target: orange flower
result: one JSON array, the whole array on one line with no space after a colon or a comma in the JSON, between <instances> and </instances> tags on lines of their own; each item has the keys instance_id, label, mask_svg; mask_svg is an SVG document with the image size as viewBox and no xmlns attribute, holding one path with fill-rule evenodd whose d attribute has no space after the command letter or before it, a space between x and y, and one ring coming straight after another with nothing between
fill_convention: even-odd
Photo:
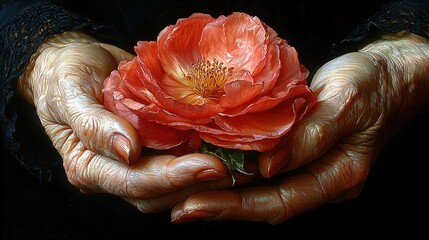
<instances>
[{"instance_id":1,"label":"orange flower","mask_svg":"<svg viewBox=\"0 0 429 240\"><path fill-rule=\"evenodd\" d=\"M115 71L104 81L104 105L111 111L125 118L138 130L143 145L155 149L169 149L181 154L198 151L202 140L219 147L231 149L266 151L272 150L279 141L309 110L316 103L316 97L307 85L308 70L299 62L297 51L258 18L244 13L235 12L227 16L221 16L216 19L206 14L196 13L187 18L178 20L176 24L167 27L161 31L156 42L139 41L135 49L137 56L129 62L123 61Z\"/></svg>"}]
</instances>

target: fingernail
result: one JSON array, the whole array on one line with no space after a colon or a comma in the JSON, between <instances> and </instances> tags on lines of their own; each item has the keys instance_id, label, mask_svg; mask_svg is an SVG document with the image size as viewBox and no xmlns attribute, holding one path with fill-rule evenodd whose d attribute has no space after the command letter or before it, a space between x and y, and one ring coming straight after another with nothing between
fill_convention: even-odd
<instances>
[{"instance_id":1,"label":"fingernail","mask_svg":"<svg viewBox=\"0 0 429 240\"><path fill-rule=\"evenodd\" d=\"M180 218L180 217L184 212L182 208L178 209L172 210L171 216L171 220L172 222L179 218Z\"/></svg>"},{"instance_id":2,"label":"fingernail","mask_svg":"<svg viewBox=\"0 0 429 240\"><path fill-rule=\"evenodd\" d=\"M216 179L227 176L227 174L226 173L222 173L214 169L207 169L197 173L195 177L196 179L197 180L204 181Z\"/></svg>"},{"instance_id":3,"label":"fingernail","mask_svg":"<svg viewBox=\"0 0 429 240\"><path fill-rule=\"evenodd\" d=\"M196 210L185 213L183 211L178 217L171 220L172 223L183 223L190 222L198 220L210 219L214 217L214 214L211 212L204 211L200 210Z\"/></svg>"},{"instance_id":4,"label":"fingernail","mask_svg":"<svg viewBox=\"0 0 429 240\"><path fill-rule=\"evenodd\" d=\"M115 134L112 139L112 143L114 152L122 161L128 164L129 163L130 151L130 141L124 136L120 134Z\"/></svg>"},{"instance_id":5,"label":"fingernail","mask_svg":"<svg viewBox=\"0 0 429 240\"><path fill-rule=\"evenodd\" d=\"M268 169L268 176L271 177L275 175L277 173L286 165L287 161L285 157L286 156L280 155L282 156L278 156L278 154L274 154L271 158L271 160Z\"/></svg>"}]
</instances>

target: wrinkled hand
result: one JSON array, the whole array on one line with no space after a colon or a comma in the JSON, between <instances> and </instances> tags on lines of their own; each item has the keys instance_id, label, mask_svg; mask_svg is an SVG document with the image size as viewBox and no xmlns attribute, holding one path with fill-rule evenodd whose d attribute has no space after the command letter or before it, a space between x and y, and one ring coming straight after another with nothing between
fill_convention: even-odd
<instances>
[{"instance_id":1,"label":"wrinkled hand","mask_svg":"<svg viewBox=\"0 0 429 240\"><path fill-rule=\"evenodd\" d=\"M121 60L133 58L131 54L111 45L103 44L83 33L68 32L63 34L54 36L40 46L18 82L18 88L22 96L35 105L40 120L51 140L63 159L63 164L70 183L85 192L102 192L120 196L139 208L143 212L153 212L172 207L190 194L199 190L231 186L231 179L223 163L214 157L200 154L192 154L178 158L170 155L140 157L141 147L136 131L132 125L105 109L101 104L103 81L118 64ZM217 182L206 181L220 178Z\"/></svg>"},{"instance_id":2,"label":"wrinkled hand","mask_svg":"<svg viewBox=\"0 0 429 240\"><path fill-rule=\"evenodd\" d=\"M429 99L429 44L427 40L414 35L406 35L392 36L373 43L358 52L349 53L327 63L318 70L313 79L310 87L318 96L318 105L311 114L300 123L283 141L274 151L262 154L259 163L261 174L268 178L278 173L289 173L288 177L284 176L279 182L272 181L272 186L247 188L231 191L217 191L197 193L175 207L172 212L173 222L186 222L200 219L213 220L224 220L231 219L240 220L263 221L275 224L280 223L296 215L313 209L325 203L339 201L357 197L360 192L375 159L388 139L420 110L424 109Z\"/></svg>"}]
</instances>

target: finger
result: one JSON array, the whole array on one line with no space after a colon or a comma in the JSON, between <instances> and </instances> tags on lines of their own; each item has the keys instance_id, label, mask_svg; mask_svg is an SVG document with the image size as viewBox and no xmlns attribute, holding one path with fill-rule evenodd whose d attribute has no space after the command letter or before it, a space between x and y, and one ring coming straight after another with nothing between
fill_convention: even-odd
<instances>
[{"instance_id":1,"label":"finger","mask_svg":"<svg viewBox=\"0 0 429 240\"><path fill-rule=\"evenodd\" d=\"M105 109L93 95L82 91L80 82L68 83L69 89L78 89L65 93L66 101L62 102L62 109L60 113L62 115L59 119L66 125L70 126L75 135L80 139L86 148L109 158L118 160L127 163L131 163L137 159L141 152L141 146L138 135L134 127L126 120ZM60 111L59 106L57 111Z\"/></svg>"},{"instance_id":2,"label":"finger","mask_svg":"<svg viewBox=\"0 0 429 240\"><path fill-rule=\"evenodd\" d=\"M212 156L200 154L192 154L180 157L167 155L143 157L132 165L127 165L118 161L117 162L88 150L85 146L71 130L70 134L61 148L64 161L64 167L70 182L75 186L86 191L107 193L123 197L144 199L149 198L153 198L175 190L183 188L196 182L209 180L227 176L227 170L223 162Z\"/></svg>"},{"instance_id":3,"label":"finger","mask_svg":"<svg viewBox=\"0 0 429 240\"><path fill-rule=\"evenodd\" d=\"M186 198L193 194L198 192L219 189L226 189L243 185L252 181L259 176L256 174L258 173L257 166L255 162L249 162L246 166L246 171L254 174L250 175L238 173L235 174L236 182L232 186L232 179L231 175L210 181L199 182L182 189L155 198L144 200L140 199L136 199L126 198L125 200L138 208L141 212L145 213L149 213L158 212L166 209L170 209L177 204L186 200Z\"/></svg>"},{"instance_id":4,"label":"finger","mask_svg":"<svg viewBox=\"0 0 429 240\"><path fill-rule=\"evenodd\" d=\"M171 214L173 224L198 220L236 220L259 221L277 224L285 221L299 214L306 212L330 201L338 196L343 192L352 188L357 185L361 184L366 178L369 168L369 164L361 159L349 159L349 152L338 148L327 153L321 160L310 165L303 173L287 179L281 183L277 185L266 187L257 187L232 191L227 190L223 191L215 191L199 193L191 196L185 202L174 207Z\"/></svg>"},{"instance_id":5,"label":"finger","mask_svg":"<svg viewBox=\"0 0 429 240\"><path fill-rule=\"evenodd\" d=\"M129 61L133 59L134 55L122 49L112 45L103 43L99 43L99 45L111 53L115 59L117 63L118 63L123 60L125 60Z\"/></svg>"},{"instance_id":6,"label":"finger","mask_svg":"<svg viewBox=\"0 0 429 240\"><path fill-rule=\"evenodd\" d=\"M362 92L358 83L363 79L367 79L371 77L370 71L366 71L356 70L356 64L347 64L347 59L354 56L347 56L340 59L336 59L325 65L317 71L312 81L311 89L318 95L318 104L305 119L299 122L297 126L289 133L283 137L282 141L273 151L261 154L260 161L261 174L266 177L270 177L279 172L286 172L304 165L317 158L325 152L339 139L343 136L356 130L359 126L359 112L365 107L360 98L362 98Z\"/></svg>"},{"instance_id":7,"label":"finger","mask_svg":"<svg viewBox=\"0 0 429 240\"><path fill-rule=\"evenodd\" d=\"M129 122L122 118L107 110L91 95L82 92L67 96L66 101L62 101L60 106L54 106L55 112L47 117L45 121L54 124L59 124L65 127L69 125L71 129L84 145L88 149L106 157L127 163L133 162L137 160L141 152L142 146L141 146L138 134L133 126ZM51 138L58 138L56 131L46 131ZM69 84L70 87L79 89L79 87ZM43 113L38 114L43 118Z\"/></svg>"},{"instance_id":8,"label":"finger","mask_svg":"<svg viewBox=\"0 0 429 240\"><path fill-rule=\"evenodd\" d=\"M229 190L207 191L193 195L184 202L177 205L173 208L171 215L172 223L181 223L199 220L236 220L253 221L270 222L271 215L277 215L279 211L278 207L282 204L278 196L278 191L273 187L256 187L243 190L227 191Z\"/></svg>"},{"instance_id":9,"label":"finger","mask_svg":"<svg viewBox=\"0 0 429 240\"><path fill-rule=\"evenodd\" d=\"M132 125L125 120L106 110L101 104L103 98L102 95L103 80L108 76L116 64L114 59L108 51L101 47L95 47L90 44L85 44L71 51L66 51L62 54L59 62L53 71L57 73L56 78L49 90L51 101L39 101L46 104L38 106L39 115L44 115L46 122L68 125L71 129L82 142L86 148L112 159L120 160L127 163L135 161L141 153L141 146L136 131ZM49 132L51 139L57 134L54 132ZM93 57L88 59L88 55Z\"/></svg>"},{"instance_id":10,"label":"finger","mask_svg":"<svg viewBox=\"0 0 429 240\"><path fill-rule=\"evenodd\" d=\"M335 203L344 201L356 198L359 196L364 186L364 182L361 182L363 183L357 185L351 189L344 192L340 194L334 199L331 202Z\"/></svg>"},{"instance_id":11,"label":"finger","mask_svg":"<svg viewBox=\"0 0 429 240\"><path fill-rule=\"evenodd\" d=\"M196 153L178 157L170 155L162 155L141 157L138 161L131 165L127 165L119 161L113 161L86 148L82 141L70 127L65 125L47 122L44 118L41 118L47 132L55 133L50 136L55 147L63 158L63 165L67 176L70 183L84 192L99 192L111 194L127 198L150 199L185 187L194 183L225 177L229 174L224 162L213 156Z\"/></svg>"},{"instance_id":12,"label":"finger","mask_svg":"<svg viewBox=\"0 0 429 240\"><path fill-rule=\"evenodd\" d=\"M138 135L134 127L129 122L122 118L107 110L92 98L91 96L82 95L69 104L68 108L67 123L75 133L77 137L81 140L85 147L106 157L118 160L126 163L130 163L137 160L141 152L141 146Z\"/></svg>"}]
</instances>

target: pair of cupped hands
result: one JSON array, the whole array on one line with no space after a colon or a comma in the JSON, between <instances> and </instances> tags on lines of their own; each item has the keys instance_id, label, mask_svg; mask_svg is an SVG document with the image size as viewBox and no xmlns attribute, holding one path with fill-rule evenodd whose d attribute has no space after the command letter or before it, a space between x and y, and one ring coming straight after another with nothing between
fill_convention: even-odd
<instances>
[{"instance_id":1,"label":"pair of cupped hands","mask_svg":"<svg viewBox=\"0 0 429 240\"><path fill-rule=\"evenodd\" d=\"M236 187L231 188L231 177L223 162L213 156L196 153L183 156L141 154L142 149L136 131L131 124L105 109L102 104L103 94L103 82L118 65L121 60L131 60L133 55L112 45L102 43L84 33L76 32L67 32L49 38L38 48L18 82L18 89L21 95L34 105L41 122L55 147L63 158L63 166L71 184L86 193L107 193L121 197L145 213L152 213L170 209L172 222L177 223L198 220L235 220L260 221L276 224L326 203L347 200L358 196L363 186L374 161L388 139L418 112L425 108L429 94L429 44L427 40L416 35L404 33L384 37L366 46L361 50L343 55L324 64L314 75L310 87L317 95L318 103L308 115L294 127L273 151L261 153L256 165L249 161L247 167L254 175L236 175ZM259 178L270 179L262 184L251 184Z\"/></svg>"}]
</instances>

